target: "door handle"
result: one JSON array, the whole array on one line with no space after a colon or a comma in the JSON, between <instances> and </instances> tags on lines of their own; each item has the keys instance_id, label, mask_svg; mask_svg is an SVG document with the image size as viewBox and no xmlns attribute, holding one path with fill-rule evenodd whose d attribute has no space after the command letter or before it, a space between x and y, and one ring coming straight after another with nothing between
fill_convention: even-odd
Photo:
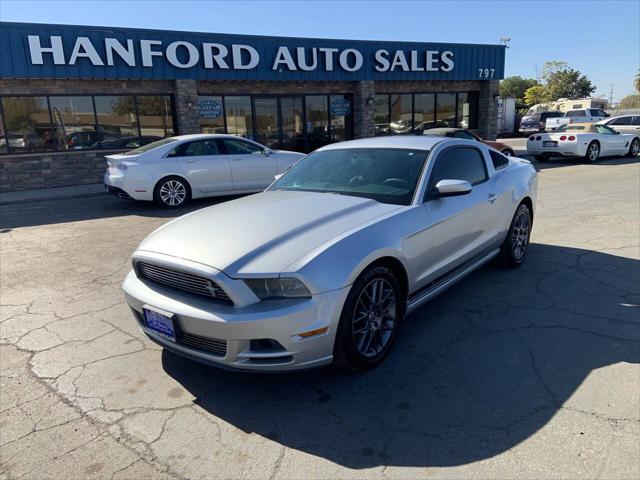
<instances>
[{"instance_id":1,"label":"door handle","mask_svg":"<svg viewBox=\"0 0 640 480\"><path fill-rule=\"evenodd\" d=\"M496 200L497 200L498 196L494 194L489 194L487 200L490 201L488 202L493 204Z\"/></svg>"},{"instance_id":2,"label":"door handle","mask_svg":"<svg viewBox=\"0 0 640 480\"><path fill-rule=\"evenodd\" d=\"M185 163L195 163L196 160L186 160Z\"/></svg>"},{"instance_id":3,"label":"door handle","mask_svg":"<svg viewBox=\"0 0 640 480\"><path fill-rule=\"evenodd\" d=\"M232 160L237 161L242 161L242 159L240 158L235 158Z\"/></svg>"}]
</instances>

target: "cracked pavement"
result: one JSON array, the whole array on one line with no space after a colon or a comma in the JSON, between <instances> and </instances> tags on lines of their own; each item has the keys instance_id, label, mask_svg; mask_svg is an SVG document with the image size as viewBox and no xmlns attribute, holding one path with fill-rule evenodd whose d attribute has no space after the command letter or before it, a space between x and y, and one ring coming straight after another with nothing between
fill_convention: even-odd
<instances>
[{"instance_id":1,"label":"cracked pavement","mask_svg":"<svg viewBox=\"0 0 640 480\"><path fill-rule=\"evenodd\" d=\"M177 214L107 196L0 207L0 479L26 478L113 479L476 478L575 478L640 479L640 165L637 159L611 159L588 165L557 161L541 167L538 205L529 256L523 268L507 271L491 265L481 269L406 319L394 349L381 367L360 375L328 369L285 375L267 375L232 373L197 364L163 351L140 334L120 291L133 249L151 231ZM194 202L192 210L224 200Z\"/></svg>"}]
</instances>

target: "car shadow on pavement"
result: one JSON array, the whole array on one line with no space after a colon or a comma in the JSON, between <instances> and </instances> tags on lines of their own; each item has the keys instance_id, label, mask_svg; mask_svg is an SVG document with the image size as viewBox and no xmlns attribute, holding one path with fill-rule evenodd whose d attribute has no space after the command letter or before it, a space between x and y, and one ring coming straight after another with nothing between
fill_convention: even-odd
<instances>
[{"instance_id":1,"label":"car shadow on pavement","mask_svg":"<svg viewBox=\"0 0 640 480\"><path fill-rule=\"evenodd\" d=\"M611 385L588 402L577 392L582 383L595 370L623 362L640 364L640 261L592 251L534 243L524 266L511 270L487 265L406 319L393 350L381 366L365 373L348 373L332 368L286 374L257 374L228 372L192 362L165 351L162 355L163 369L195 396L195 403L208 413L248 433L264 436L286 447L355 469L385 465L406 466L454 466L489 458L513 448L537 432L562 411L586 415L585 421L593 420L592 414L612 421L638 409L635 401L623 392L638 382L627 367L617 378L621 385ZM565 435L582 435L578 421L574 430Z\"/></svg>"},{"instance_id":2,"label":"car shadow on pavement","mask_svg":"<svg viewBox=\"0 0 640 480\"><path fill-rule=\"evenodd\" d=\"M543 162L532 160L537 170L540 170L578 165L597 166L627 165L629 164L640 163L640 157L623 157L608 157L602 158L593 163L585 162L580 159L567 158L563 157L555 157Z\"/></svg>"},{"instance_id":3,"label":"car shadow on pavement","mask_svg":"<svg viewBox=\"0 0 640 480\"><path fill-rule=\"evenodd\" d=\"M196 199L182 209L167 209L159 207L151 202L141 202L120 199L110 195L98 195L98 196L79 198L28 202L0 205L0 229L7 230L15 228L44 225L127 216L134 216L164 218L171 219L196 210L234 199L240 196L225 196Z\"/></svg>"}]
</instances>

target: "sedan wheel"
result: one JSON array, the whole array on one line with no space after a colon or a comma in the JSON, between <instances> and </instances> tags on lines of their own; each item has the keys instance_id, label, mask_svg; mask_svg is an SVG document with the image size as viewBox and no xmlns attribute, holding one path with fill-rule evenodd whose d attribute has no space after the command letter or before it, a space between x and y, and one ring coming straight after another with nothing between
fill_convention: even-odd
<instances>
[{"instance_id":1,"label":"sedan wheel","mask_svg":"<svg viewBox=\"0 0 640 480\"><path fill-rule=\"evenodd\" d=\"M334 363L341 367L351 370L366 370L379 364L389 351L396 335L398 324L404 316L405 300L398 281L390 269L380 266L365 271L354 283L344 305L334 345Z\"/></svg>"},{"instance_id":2,"label":"sedan wheel","mask_svg":"<svg viewBox=\"0 0 640 480\"><path fill-rule=\"evenodd\" d=\"M640 152L640 140L636 137L632 142L628 151L627 156L632 157L633 157L637 156Z\"/></svg>"},{"instance_id":3,"label":"sedan wheel","mask_svg":"<svg viewBox=\"0 0 640 480\"><path fill-rule=\"evenodd\" d=\"M507 237L501 246L500 257L501 262L504 266L511 267L518 267L524 262L528 249L532 223L532 217L529 207L523 202L518 208L512 220L510 228Z\"/></svg>"},{"instance_id":4,"label":"sedan wheel","mask_svg":"<svg viewBox=\"0 0 640 480\"><path fill-rule=\"evenodd\" d=\"M168 208L177 208L183 206L190 198L190 191L188 186L184 180L177 177L171 177L161 180L156 187L154 194L154 197L157 203L162 206Z\"/></svg>"}]
</instances>

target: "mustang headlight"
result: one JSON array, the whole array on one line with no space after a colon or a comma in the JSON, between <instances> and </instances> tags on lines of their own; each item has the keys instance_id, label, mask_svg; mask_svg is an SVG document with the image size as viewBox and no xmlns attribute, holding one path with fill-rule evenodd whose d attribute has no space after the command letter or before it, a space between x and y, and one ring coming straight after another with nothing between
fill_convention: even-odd
<instances>
[{"instance_id":1,"label":"mustang headlight","mask_svg":"<svg viewBox=\"0 0 640 480\"><path fill-rule=\"evenodd\" d=\"M308 289L298 278L289 277L283 278L272 278L250 279L243 280L260 300L268 299L287 298L310 298L311 294Z\"/></svg>"}]
</instances>

